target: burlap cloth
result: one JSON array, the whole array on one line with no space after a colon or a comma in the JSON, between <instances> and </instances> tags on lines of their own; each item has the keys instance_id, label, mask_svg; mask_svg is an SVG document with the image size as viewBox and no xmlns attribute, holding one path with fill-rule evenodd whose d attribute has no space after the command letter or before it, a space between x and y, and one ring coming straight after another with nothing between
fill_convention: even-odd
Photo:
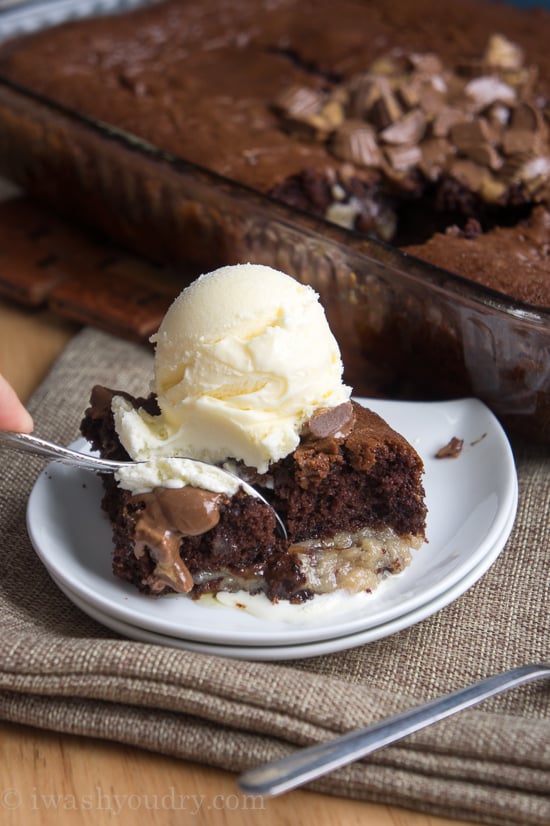
<instances>
[{"instance_id":1,"label":"burlap cloth","mask_svg":"<svg viewBox=\"0 0 550 826\"><path fill-rule=\"evenodd\" d=\"M506 548L486 575L459 599L433 617L388 638L338 654L282 663L243 662L121 639L80 612L55 586L33 551L25 529L26 500L42 464L38 459L4 453L0 500L1 573L0 582L0 716L5 719L61 731L106 738L238 771L340 732L367 723L504 669L548 658L548 564L550 544L550 450L515 445L520 484L520 501L516 524ZM324 792L399 805L435 814L495 824L550 824L550 685L541 681L516 689L427 729L317 782L313 787ZM150 351L87 328L70 344L30 403L38 434L67 444L75 438L91 386L97 382L141 392L147 390L151 371Z\"/></svg>"}]
</instances>

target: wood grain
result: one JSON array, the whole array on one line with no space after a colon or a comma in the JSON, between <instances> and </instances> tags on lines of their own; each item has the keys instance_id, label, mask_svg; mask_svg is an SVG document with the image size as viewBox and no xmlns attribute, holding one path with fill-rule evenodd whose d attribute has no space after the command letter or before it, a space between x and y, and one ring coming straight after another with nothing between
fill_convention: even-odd
<instances>
[{"instance_id":1,"label":"wood grain","mask_svg":"<svg viewBox=\"0 0 550 826\"><path fill-rule=\"evenodd\" d=\"M63 320L47 310L27 310L2 299L0 303L0 372L12 385L22 400L26 401L34 390L46 375L49 369L79 326Z\"/></svg>"},{"instance_id":2,"label":"wood grain","mask_svg":"<svg viewBox=\"0 0 550 826\"><path fill-rule=\"evenodd\" d=\"M394 807L332 797L302 790L297 790L279 798L251 801L239 792L234 774L113 743L44 731L8 723L0 723L0 822L17 826L72 826L77 823L87 826L101 826L115 822L121 826L134 826L138 822L154 826L189 823L199 826L278 826L314 823L318 826L366 824L370 826L465 826L465 822L434 817ZM12 384L22 399L27 400L78 327L62 320L47 311L27 311L0 300L0 371Z\"/></svg>"}]
</instances>

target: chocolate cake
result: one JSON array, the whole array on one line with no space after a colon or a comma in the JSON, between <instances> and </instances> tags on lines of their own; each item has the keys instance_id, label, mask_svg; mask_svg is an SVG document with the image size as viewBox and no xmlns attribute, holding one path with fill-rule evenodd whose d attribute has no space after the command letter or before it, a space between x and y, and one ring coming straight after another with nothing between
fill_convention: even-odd
<instances>
[{"instance_id":1,"label":"chocolate cake","mask_svg":"<svg viewBox=\"0 0 550 826\"><path fill-rule=\"evenodd\" d=\"M338 407L318 411L304 427L298 449L272 465L264 475L241 465L239 472L265 496L283 519L289 540L280 535L272 510L241 489L233 497L188 487L133 494L119 487L113 476L105 476L103 506L113 525L115 575L136 585L143 592L158 595L173 591L187 593L194 597L223 590L263 592L272 600L304 601L314 595L345 588L351 592L371 591L385 575L400 572L410 561L411 549L420 547L425 538L426 509L422 483L423 463L415 450L378 415L354 402L346 402ZM104 457L128 459L115 431L111 403L114 392L103 387L95 387L81 427L83 434ZM144 399L118 393L155 417L159 412L154 396Z\"/></svg>"},{"instance_id":2,"label":"chocolate cake","mask_svg":"<svg viewBox=\"0 0 550 826\"><path fill-rule=\"evenodd\" d=\"M516 261L523 256L525 228L548 225L550 190L550 146L548 136L550 89L549 14L539 9L518 9L500 2L433 0L341 0L300 0L220 2L212 0L168 0L128 14L71 23L5 44L0 48L0 75L78 112L120 128L178 156L314 214L376 236L444 268L475 279L514 298L544 306L550 306L547 235L528 228L530 265L518 273Z\"/></svg>"},{"instance_id":3,"label":"chocolate cake","mask_svg":"<svg viewBox=\"0 0 550 826\"><path fill-rule=\"evenodd\" d=\"M523 301L544 306L548 305L550 276L550 211L538 204L527 218L520 221L513 227L499 227L483 232L478 222L471 220L462 229L454 225L444 233L435 233L425 244L407 247L407 251L445 269L457 272L478 283L485 283L484 273L487 260L492 262L492 286Z\"/></svg>"}]
</instances>

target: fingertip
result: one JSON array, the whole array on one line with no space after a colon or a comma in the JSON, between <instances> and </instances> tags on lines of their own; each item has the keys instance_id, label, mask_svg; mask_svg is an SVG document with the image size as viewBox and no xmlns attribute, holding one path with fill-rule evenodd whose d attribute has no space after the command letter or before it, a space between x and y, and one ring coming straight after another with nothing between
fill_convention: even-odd
<instances>
[{"instance_id":1,"label":"fingertip","mask_svg":"<svg viewBox=\"0 0 550 826\"><path fill-rule=\"evenodd\" d=\"M33 430L34 426L32 416L21 402L12 386L6 380L1 374L0 377L0 429L17 431L29 433Z\"/></svg>"},{"instance_id":2,"label":"fingertip","mask_svg":"<svg viewBox=\"0 0 550 826\"><path fill-rule=\"evenodd\" d=\"M32 417L30 413L24 408L24 413L21 414L21 418L19 430L24 433L31 433L34 428L34 422Z\"/></svg>"}]
</instances>

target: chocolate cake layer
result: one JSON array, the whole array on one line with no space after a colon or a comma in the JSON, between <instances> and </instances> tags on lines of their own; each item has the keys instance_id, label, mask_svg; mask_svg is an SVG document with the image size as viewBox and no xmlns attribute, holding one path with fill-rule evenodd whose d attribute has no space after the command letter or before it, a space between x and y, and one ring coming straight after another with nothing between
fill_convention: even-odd
<instances>
[{"instance_id":1,"label":"chocolate cake layer","mask_svg":"<svg viewBox=\"0 0 550 826\"><path fill-rule=\"evenodd\" d=\"M463 230L453 226L444 233L436 233L424 244L405 248L408 252L447 270L458 272L476 282L484 283L484 266L489 259L492 263L492 286L521 300L547 306L550 280L550 212L542 206L537 206L530 215L515 226L505 228L497 227L484 233L477 222L469 222Z\"/></svg>"},{"instance_id":2,"label":"chocolate cake layer","mask_svg":"<svg viewBox=\"0 0 550 826\"><path fill-rule=\"evenodd\" d=\"M268 499L286 524L288 542L279 535L272 510L241 490L233 496L211 494L187 487L133 494L120 488L112 476L105 476L103 507L112 522L114 545L113 570L116 576L131 582L145 592L155 594L178 591L197 597L206 592L244 589L253 592L265 592L271 600L302 601L317 593L345 587L352 591L372 590L382 576L399 571L409 563L411 548L419 547L425 539L426 509L422 482L423 462L407 441L371 410L350 402L333 409L317 412L304 430L299 448L270 467L267 474L258 475L252 468L241 467L240 472ZM104 457L128 458L116 435L110 404L114 391L97 386L81 426L82 433ZM136 399L124 394L135 406L144 407L154 416L157 411L154 398Z\"/></svg>"}]
</instances>

